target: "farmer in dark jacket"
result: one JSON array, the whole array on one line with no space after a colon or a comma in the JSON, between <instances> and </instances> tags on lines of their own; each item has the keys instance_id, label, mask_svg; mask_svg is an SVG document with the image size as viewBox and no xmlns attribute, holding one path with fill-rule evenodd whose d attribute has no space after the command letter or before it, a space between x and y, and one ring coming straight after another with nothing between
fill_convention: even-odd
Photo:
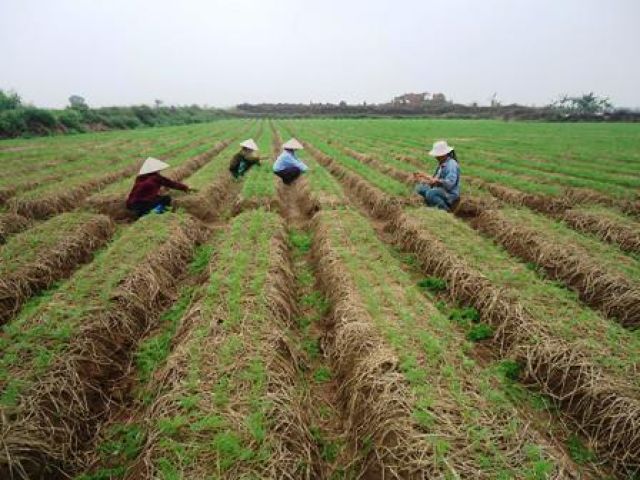
<instances>
[{"instance_id":1,"label":"farmer in dark jacket","mask_svg":"<svg viewBox=\"0 0 640 480\"><path fill-rule=\"evenodd\" d=\"M140 170L126 203L127 209L135 213L138 218L148 213L152 210L157 213L163 213L171 203L171 197L168 195L160 195L161 188L165 187L180 190L187 192L192 191L188 186L182 183L174 181L161 175L159 172L169 167L167 163L151 157L148 157L145 161Z\"/></svg>"},{"instance_id":2,"label":"farmer in dark jacket","mask_svg":"<svg viewBox=\"0 0 640 480\"><path fill-rule=\"evenodd\" d=\"M418 184L416 187L416 193L423 197L426 205L447 211L450 211L458 203L460 196L460 170L453 147L449 146L446 141L438 141L433 144L433 148L428 154L437 159L438 165L433 176L417 173L415 177Z\"/></svg>"},{"instance_id":3,"label":"farmer in dark jacket","mask_svg":"<svg viewBox=\"0 0 640 480\"><path fill-rule=\"evenodd\" d=\"M253 165L260 165L260 158L253 152L257 152L259 148L253 139L249 139L240 143L242 150L234 155L230 163L229 170L235 179L242 177Z\"/></svg>"}]
</instances>

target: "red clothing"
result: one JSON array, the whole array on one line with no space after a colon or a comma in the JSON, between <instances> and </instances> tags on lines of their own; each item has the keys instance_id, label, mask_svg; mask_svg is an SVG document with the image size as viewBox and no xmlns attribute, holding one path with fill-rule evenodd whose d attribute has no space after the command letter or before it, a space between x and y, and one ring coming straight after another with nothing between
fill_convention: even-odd
<instances>
[{"instance_id":1,"label":"red clothing","mask_svg":"<svg viewBox=\"0 0 640 480\"><path fill-rule=\"evenodd\" d=\"M159 194L161 187L166 187L180 190L187 191L188 187L184 184L169 179L156 172L138 176L135 181L132 191L130 193L126 203L127 207L130 207L139 202L152 202L156 200Z\"/></svg>"}]
</instances>

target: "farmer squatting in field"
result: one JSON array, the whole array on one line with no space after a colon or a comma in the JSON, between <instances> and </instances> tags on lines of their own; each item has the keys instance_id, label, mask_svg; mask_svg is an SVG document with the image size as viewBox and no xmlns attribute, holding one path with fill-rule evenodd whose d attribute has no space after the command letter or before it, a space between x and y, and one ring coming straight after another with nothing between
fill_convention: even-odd
<instances>
[{"instance_id":1,"label":"farmer squatting in field","mask_svg":"<svg viewBox=\"0 0 640 480\"><path fill-rule=\"evenodd\" d=\"M450 211L458 204L460 197L460 171L455 152L453 147L448 145L446 141L436 141L428 155L437 158L438 164L433 177L422 173L416 173L414 177L418 183L416 187L416 193L423 197L427 206L438 208L446 211Z\"/></svg>"},{"instance_id":2,"label":"farmer squatting in field","mask_svg":"<svg viewBox=\"0 0 640 480\"><path fill-rule=\"evenodd\" d=\"M164 187L190 192L196 191L182 183L174 181L159 174L159 172L169 167L167 163L149 156L145 161L140 170L126 203L127 209L133 212L138 218L148 213L152 210L157 213L163 213L171 204L171 197L168 195L160 195L161 188Z\"/></svg>"},{"instance_id":3,"label":"farmer squatting in field","mask_svg":"<svg viewBox=\"0 0 640 480\"><path fill-rule=\"evenodd\" d=\"M308 170L308 167L300 160L296 157L296 151L304 148L300 142L294 138L293 138L283 144L283 151L279 156L273 166L274 173L282 179L284 184L289 185L295 181L300 175Z\"/></svg>"},{"instance_id":4,"label":"farmer squatting in field","mask_svg":"<svg viewBox=\"0 0 640 480\"><path fill-rule=\"evenodd\" d=\"M253 139L249 139L240 143L241 150L233 156L229 166L229 170L233 176L233 177L237 179L243 176L249 169L255 165L260 165L260 158L255 154L259 149L257 144Z\"/></svg>"}]
</instances>

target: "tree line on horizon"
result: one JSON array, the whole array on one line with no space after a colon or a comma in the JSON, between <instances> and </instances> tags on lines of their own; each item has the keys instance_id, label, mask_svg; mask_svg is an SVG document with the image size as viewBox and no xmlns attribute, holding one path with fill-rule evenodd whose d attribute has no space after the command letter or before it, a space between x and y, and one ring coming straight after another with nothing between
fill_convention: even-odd
<instances>
[{"instance_id":1,"label":"tree line on horizon","mask_svg":"<svg viewBox=\"0 0 640 480\"><path fill-rule=\"evenodd\" d=\"M420 117L519 120L558 121L640 121L640 111L613 107L607 98L599 96L592 92L578 96L564 95L551 104L541 107L535 107L516 104L503 105L493 96L489 106L481 106L475 103L468 105L452 102L442 93L408 93L394 97L390 102L376 104L349 104L343 101L336 103L266 103L256 104L242 103L228 110L193 105L187 106L165 106L161 100L156 100L153 106L143 105L91 108L83 97L76 95L69 96L69 105L63 109L43 109L24 103L18 93L0 90L0 138L12 138L148 127L193 124L231 117L314 117L319 116L338 117Z\"/></svg>"},{"instance_id":2,"label":"tree line on horizon","mask_svg":"<svg viewBox=\"0 0 640 480\"><path fill-rule=\"evenodd\" d=\"M255 104L243 103L236 107L237 112L255 116L285 116L294 117L321 116L344 117L374 117L379 116L455 118L517 120L563 121L640 121L640 111L623 108L615 108L608 99L591 92L577 96L563 95L549 105L539 107L516 104L503 104L493 95L489 105L483 106L474 103L466 105L449 101L443 93L423 93L408 93L395 97L389 102L377 104L348 104L342 101L338 103L267 103Z\"/></svg>"},{"instance_id":3,"label":"tree line on horizon","mask_svg":"<svg viewBox=\"0 0 640 480\"><path fill-rule=\"evenodd\" d=\"M154 106L143 105L91 108L82 96L75 95L69 96L69 105L63 109L43 109L24 103L16 92L7 92L0 89L0 138L12 138L88 132L161 126L180 125L206 122L226 117L225 112L219 109L202 107L197 105L183 106L165 106L157 99Z\"/></svg>"}]
</instances>

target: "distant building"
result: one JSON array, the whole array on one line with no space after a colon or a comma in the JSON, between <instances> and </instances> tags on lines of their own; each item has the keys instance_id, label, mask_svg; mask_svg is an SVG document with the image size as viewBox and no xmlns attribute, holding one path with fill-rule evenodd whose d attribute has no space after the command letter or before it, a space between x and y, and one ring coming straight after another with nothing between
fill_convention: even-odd
<instances>
[{"instance_id":1,"label":"distant building","mask_svg":"<svg viewBox=\"0 0 640 480\"><path fill-rule=\"evenodd\" d=\"M423 105L426 99L429 94L428 92L423 92L421 93L408 93L398 96L393 99L392 104L396 105L419 106Z\"/></svg>"},{"instance_id":2,"label":"distant building","mask_svg":"<svg viewBox=\"0 0 640 480\"><path fill-rule=\"evenodd\" d=\"M391 103L395 105L418 107L422 106L428 103L437 104L442 104L446 103L446 96L442 93L436 93L423 92L419 93L408 93L395 97Z\"/></svg>"}]
</instances>

